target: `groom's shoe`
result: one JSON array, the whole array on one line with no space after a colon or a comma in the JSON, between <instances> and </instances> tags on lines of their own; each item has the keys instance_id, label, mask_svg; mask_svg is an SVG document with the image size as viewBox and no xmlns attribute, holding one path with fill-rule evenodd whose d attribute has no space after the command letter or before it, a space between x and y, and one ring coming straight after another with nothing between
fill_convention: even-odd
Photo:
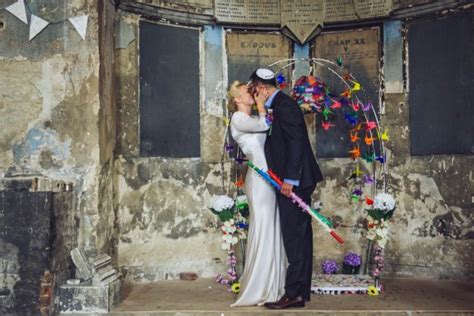
<instances>
[{"instance_id":1,"label":"groom's shoe","mask_svg":"<svg viewBox=\"0 0 474 316\"><path fill-rule=\"evenodd\" d=\"M305 307L305 302L302 296L298 296L292 299L285 294L278 302L265 303L264 306L270 309L279 309L296 308L300 308Z\"/></svg>"}]
</instances>

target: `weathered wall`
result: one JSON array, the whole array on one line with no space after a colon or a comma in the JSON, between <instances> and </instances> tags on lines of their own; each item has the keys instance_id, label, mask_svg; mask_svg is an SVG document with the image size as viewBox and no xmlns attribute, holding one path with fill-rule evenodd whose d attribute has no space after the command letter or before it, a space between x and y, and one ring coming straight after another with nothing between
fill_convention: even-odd
<instances>
[{"instance_id":1,"label":"weathered wall","mask_svg":"<svg viewBox=\"0 0 474 316\"><path fill-rule=\"evenodd\" d=\"M145 282L177 276L179 272L192 270L204 277L225 270L225 252L220 249L220 233L216 222L207 209L210 196L220 193L220 167L217 163L222 146L222 101L227 75L223 44L222 27L205 27L203 33L203 47L202 86L204 98L201 108L201 139L202 153L199 159L139 158L138 51L138 15L123 13L118 21L118 42L123 42L116 50L119 104L118 156L115 164L119 238L118 261L123 270L128 272L128 278L136 282ZM472 252L473 244L471 195L473 191L472 156L446 156L410 157L409 142L407 91L403 91L403 53L401 33L395 30L395 43L389 41L384 44L395 53L387 54L383 68L391 84L385 96L385 113L381 115L382 125L388 128L391 138L387 145L389 160L388 191L394 195L398 203L386 249L386 275L448 278L473 278ZM345 246L339 246L314 223L315 239L315 258L314 271L319 273L321 262L327 258L342 259L345 252L351 250L365 253L367 245L364 224L365 214L364 205L350 202L351 186L347 180L354 168L352 160L344 159L319 159L326 180L318 186L313 198L323 202L325 214L331 217L346 240ZM295 57L308 57L310 49L308 45L295 47ZM314 120L308 117L307 122L311 139L316 139Z\"/></svg>"},{"instance_id":2,"label":"weathered wall","mask_svg":"<svg viewBox=\"0 0 474 316\"><path fill-rule=\"evenodd\" d=\"M58 186L43 178L38 181L31 181L27 179L0 180L0 229L2 233L0 239L0 314L5 315L32 315L41 313L53 312L57 286L65 283L67 279L72 277L72 266L69 253L76 244L75 222L73 206L73 192L62 192L66 186ZM47 270L55 277L49 282L39 282Z\"/></svg>"},{"instance_id":3,"label":"weathered wall","mask_svg":"<svg viewBox=\"0 0 474 316\"><path fill-rule=\"evenodd\" d=\"M109 26L113 18L113 8L108 1L77 0L73 1L44 1L27 2L32 12L49 21L60 21L73 16L89 14L89 21L84 41L68 21L48 25L33 41L28 41L29 27L3 9L0 14L5 27L0 33L0 84L2 96L0 100L0 129L0 173L3 177L42 175L52 179L60 179L73 183L76 204L74 208L79 222L74 232L78 235L78 244L90 252L111 251L111 232L113 228L113 215L110 171L113 165L114 126L112 88L107 82L111 81L112 66L101 68L101 64L111 63L111 59L99 58L99 34L109 34L107 44L113 41L112 30ZM103 57L113 57L112 51L103 50Z\"/></svg>"},{"instance_id":4,"label":"weathered wall","mask_svg":"<svg viewBox=\"0 0 474 316\"><path fill-rule=\"evenodd\" d=\"M127 278L140 282L145 282L177 276L182 271L196 271L202 276L212 276L215 272L225 270L225 254L220 248L220 237L214 217L206 208L209 198L213 194L219 194L220 186L220 150L223 139L222 101L223 91L222 53L221 32L209 29L210 34L203 38L207 55L202 63L206 69L213 69L217 71L204 71L201 75L206 98L201 104L201 159L139 158L138 57L138 17L123 13L117 23L116 63L119 100L117 158L115 162L117 205L117 216L119 232L118 253L119 266L127 273Z\"/></svg>"},{"instance_id":5,"label":"weathered wall","mask_svg":"<svg viewBox=\"0 0 474 316\"><path fill-rule=\"evenodd\" d=\"M387 192L393 194L398 204L390 229L389 240L386 247L385 275L444 278L474 279L473 253L474 241L472 195L474 191L473 165L474 159L473 155L446 155L410 156L410 143L408 90L404 90L403 68L407 62L404 57L407 47L401 31L403 26L400 22L384 22L384 61L382 69L385 80L385 103L380 117L382 126L389 131L390 141L385 144L388 154ZM343 247L335 247L333 242L321 234L317 234L315 242L316 264L315 269L319 271L321 262L326 258L337 258L341 262L345 251L350 250L365 252L367 245L364 233L365 205L349 202L349 197L353 189L347 180L355 167L350 159L326 159L320 160L326 179L317 189L316 197L320 197L327 211L334 213L333 218L340 226L338 230L344 234L347 242ZM369 170L364 162L362 171Z\"/></svg>"}]
</instances>

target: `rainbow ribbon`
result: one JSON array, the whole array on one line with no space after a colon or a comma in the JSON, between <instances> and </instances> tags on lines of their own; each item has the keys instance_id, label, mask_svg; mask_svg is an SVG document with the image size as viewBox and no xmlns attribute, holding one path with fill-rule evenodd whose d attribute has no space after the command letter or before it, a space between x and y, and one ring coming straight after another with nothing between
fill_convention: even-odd
<instances>
[{"instance_id":1,"label":"rainbow ribbon","mask_svg":"<svg viewBox=\"0 0 474 316\"><path fill-rule=\"evenodd\" d=\"M315 219L318 223L322 225L327 232L341 244L345 241L334 231L332 223L317 210L313 209L298 196L293 192L290 196L291 200L300 207L303 211L307 213ZM269 170L268 169L268 173L255 166L251 161L247 161L247 165L254 170L265 180L274 187L279 192L283 183L276 174Z\"/></svg>"}]
</instances>

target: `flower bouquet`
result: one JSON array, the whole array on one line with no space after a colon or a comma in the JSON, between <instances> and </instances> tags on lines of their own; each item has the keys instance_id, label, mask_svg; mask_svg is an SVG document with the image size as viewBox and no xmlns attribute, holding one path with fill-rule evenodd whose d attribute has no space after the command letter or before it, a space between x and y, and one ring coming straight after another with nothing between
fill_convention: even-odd
<instances>
[{"instance_id":1,"label":"flower bouquet","mask_svg":"<svg viewBox=\"0 0 474 316\"><path fill-rule=\"evenodd\" d=\"M361 265L361 256L354 252L350 251L345 255L343 263L343 270L342 270L344 274L357 274Z\"/></svg>"},{"instance_id":2,"label":"flower bouquet","mask_svg":"<svg viewBox=\"0 0 474 316\"><path fill-rule=\"evenodd\" d=\"M225 222L233 218L234 214L234 210L233 209L235 204L234 200L229 197L225 195L221 195L213 198L212 202L212 206L210 208L211 212L219 217L219 219L223 222Z\"/></svg>"},{"instance_id":3,"label":"flower bouquet","mask_svg":"<svg viewBox=\"0 0 474 316\"><path fill-rule=\"evenodd\" d=\"M392 217L395 210L395 201L393 197L389 194L385 193L380 193L375 196L373 205L372 209L367 210L370 217L371 217L375 220L387 220Z\"/></svg>"},{"instance_id":4,"label":"flower bouquet","mask_svg":"<svg viewBox=\"0 0 474 316\"><path fill-rule=\"evenodd\" d=\"M367 223L367 239L373 241L381 247L384 248L386 244L387 240L389 224L388 226L388 220L392 217L395 210L395 201L391 195L386 193L378 193L374 199L373 208L367 210L368 214Z\"/></svg>"},{"instance_id":5,"label":"flower bouquet","mask_svg":"<svg viewBox=\"0 0 474 316\"><path fill-rule=\"evenodd\" d=\"M217 215L219 219L223 222L221 226L222 236L223 241L221 247L228 252L228 266L227 277L220 274L216 275L216 282L228 286L228 291L238 294L240 289L239 278L236 267L237 260L235 256L234 249L236 244L243 241L247 238L246 231L248 227L247 218L249 210L248 209L248 203L245 196L238 196L235 201L229 197L224 195L214 197L210 209L213 214ZM241 244L242 252L245 247ZM241 254L244 261L244 253Z\"/></svg>"}]
</instances>

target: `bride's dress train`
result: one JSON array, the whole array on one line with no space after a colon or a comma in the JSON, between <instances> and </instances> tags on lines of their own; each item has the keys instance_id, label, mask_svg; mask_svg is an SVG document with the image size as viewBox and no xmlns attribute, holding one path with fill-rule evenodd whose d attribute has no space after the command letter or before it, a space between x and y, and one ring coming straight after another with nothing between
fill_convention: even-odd
<instances>
[{"instance_id":1,"label":"bride's dress train","mask_svg":"<svg viewBox=\"0 0 474 316\"><path fill-rule=\"evenodd\" d=\"M275 302L284 294L284 290L287 262L282 236L278 208L274 189L262 179L256 173L249 169L245 179L245 190L249 203L249 228L246 252L246 260L243 274L240 279L241 290L238 299L232 306L243 306L262 305L266 302ZM232 135L248 159L261 169L268 170L264 152L264 147L267 127L263 113L258 117L250 116L242 112L235 112L232 117L231 124L231 131Z\"/></svg>"}]
</instances>

